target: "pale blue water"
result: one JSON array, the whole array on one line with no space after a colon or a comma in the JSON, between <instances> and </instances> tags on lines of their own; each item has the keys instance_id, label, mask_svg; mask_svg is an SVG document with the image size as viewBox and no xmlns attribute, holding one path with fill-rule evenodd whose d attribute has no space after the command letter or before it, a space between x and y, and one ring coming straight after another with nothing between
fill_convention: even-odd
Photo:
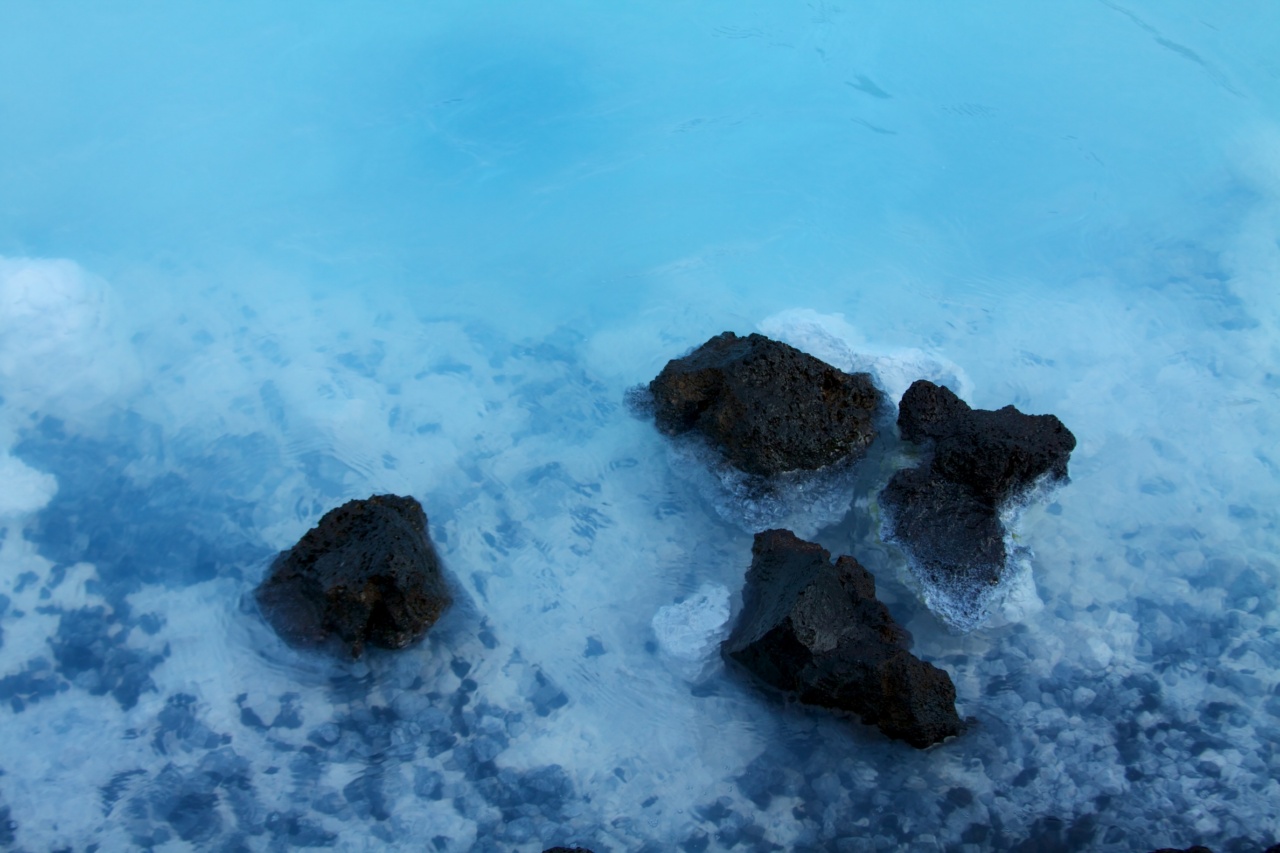
<instances>
[{"instance_id":1,"label":"pale blue water","mask_svg":"<svg viewBox=\"0 0 1280 853\"><path fill-rule=\"evenodd\" d=\"M1170 844L1249 852L1280 840L1280 705L1276 427L1280 398L1280 8L1267 2L683 3L5 3L0 4L0 846L20 850L154 849L531 850L575 842L597 850L1146 850ZM921 604L900 551L881 542L874 492L888 473L869 470L834 504L742 507L622 407L623 392L690 347L723 330L764 331L834 360L870 357L886 385L944 376L975 405L1057 413L1079 438L1069 485L1023 515L1017 537L1034 552L1028 575L986 626L953 635ZM751 538L734 520L765 510L866 564L921 655L951 672L972 732L922 753L852 723L775 704L718 669L713 640L724 596L737 603ZM271 558L337 503L389 490L421 499L462 601L420 648L344 666L287 652L243 602Z\"/></svg>"}]
</instances>

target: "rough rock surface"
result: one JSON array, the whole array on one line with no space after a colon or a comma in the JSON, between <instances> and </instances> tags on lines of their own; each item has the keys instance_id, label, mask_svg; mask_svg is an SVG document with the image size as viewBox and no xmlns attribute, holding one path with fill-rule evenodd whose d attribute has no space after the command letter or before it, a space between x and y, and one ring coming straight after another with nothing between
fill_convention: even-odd
<instances>
[{"instance_id":1,"label":"rough rock surface","mask_svg":"<svg viewBox=\"0 0 1280 853\"><path fill-rule=\"evenodd\" d=\"M411 497L384 495L349 502L329 512L292 549L279 555L255 595L265 618L287 642L297 645L318 645L336 638L354 658L359 656L367 644L389 649L403 648L422 636L452 602L428 533L427 518L419 502Z\"/></svg>"},{"instance_id":2,"label":"rough rock surface","mask_svg":"<svg viewBox=\"0 0 1280 853\"><path fill-rule=\"evenodd\" d=\"M1004 526L999 515L1008 501L1026 493L1038 479L1064 480L1075 438L1055 415L1026 415L1010 405L996 411L972 409L947 388L920 379L902 396L897 423L904 439L932 446L932 454L922 466L897 471L881 494L881 503L888 515L890 536L909 552L925 585L952 600L942 615L960 628L972 627L984 617L987 592L1000 582L1007 560Z\"/></svg>"},{"instance_id":3,"label":"rough rock surface","mask_svg":"<svg viewBox=\"0 0 1280 853\"><path fill-rule=\"evenodd\" d=\"M1055 415L1026 415L1010 405L996 411L972 409L947 388L919 379L905 393L899 407L898 425L903 439L918 443L933 442L931 470L936 476L961 486L986 503L997 505L1024 490L1046 473L1054 479L1066 479L1068 458L1076 443L1074 436Z\"/></svg>"},{"instance_id":4,"label":"rough rock surface","mask_svg":"<svg viewBox=\"0 0 1280 853\"><path fill-rule=\"evenodd\" d=\"M947 673L909 653L910 635L893 620L886 607L876 598L874 578L853 557L841 556L833 566L828 551L783 529L757 533L743 596L743 609L729 638L721 645L724 658L745 668L763 683L798 698L803 703L852 712L890 736L922 749L960 732L963 726L955 710L955 688Z\"/></svg>"},{"instance_id":5,"label":"rough rock surface","mask_svg":"<svg viewBox=\"0 0 1280 853\"><path fill-rule=\"evenodd\" d=\"M975 582L994 584L998 582L1006 562L1005 531L996 507L979 499L962 486L937 476L926 467L897 471L881 494L881 503L891 514L893 536L925 571L945 576L960 575Z\"/></svg>"},{"instance_id":6,"label":"rough rock surface","mask_svg":"<svg viewBox=\"0 0 1280 853\"><path fill-rule=\"evenodd\" d=\"M754 333L744 338L727 331L711 339L689 355L670 361L650 384L656 425L666 435L678 435L695 430L711 442L733 466L744 472L767 477L791 470L814 470L861 454L876 436L873 417L882 400L868 373L847 374L790 346Z\"/></svg>"}]
</instances>

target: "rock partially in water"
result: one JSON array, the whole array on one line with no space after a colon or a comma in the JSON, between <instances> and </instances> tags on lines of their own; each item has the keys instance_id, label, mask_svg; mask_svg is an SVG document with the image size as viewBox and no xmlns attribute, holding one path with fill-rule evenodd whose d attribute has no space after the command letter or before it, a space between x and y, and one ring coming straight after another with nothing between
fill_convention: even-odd
<instances>
[{"instance_id":1,"label":"rock partially in water","mask_svg":"<svg viewBox=\"0 0 1280 853\"><path fill-rule=\"evenodd\" d=\"M1040 482L1061 482L1067 478L1067 462L1076 442L1071 432L1053 415L1026 415L1010 405L995 411L973 409L948 389L920 379L902 397L897 424L904 439L929 446L932 455L921 466L897 471L879 496L886 515L885 535L905 548L929 605L934 612L958 630L970 630L983 622L1000 597L1010 560L1004 516Z\"/></svg>"},{"instance_id":2,"label":"rock partially in water","mask_svg":"<svg viewBox=\"0 0 1280 853\"><path fill-rule=\"evenodd\" d=\"M897 471L882 493L881 502L893 515L893 538L905 546L920 568L931 575L963 574L977 583L996 584L1000 579L1006 562L1005 533L997 508L977 498L962 486L938 476L924 466Z\"/></svg>"},{"instance_id":3,"label":"rock partially in water","mask_svg":"<svg viewBox=\"0 0 1280 853\"><path fill-rule=\"evenodd\" d=\"M255 595L265 618L289 644L313 647L337 640L352 657L360 657L366 644L388 649L400 649L420 638L452 602L436 553L428 536L428 520L419 502L411 497L382 495L347 503L329 512L290 550L279 555Z\"/></svg>"},{"instance_id":4,"label":"rock partially in water","mask_svg":"<svg viewBox=\"0 0 1280 853\"><path fill-rule=\"evenodd\" d=\"M898 425L903 439L917 443L933 443L931 470L936 476L963 487L976 498L992 505L998 505L1023 492L1043 476L1056 480L1066 479L1069 456L1077 443L1073 435L1055 415L1026 415L1010 405L995 411L973 409L948 389L925 380L917 380L904 394L899 407Z\"/></svg>"},{"instance_id":5,"label":"rock partially in water","mask_svg":"<svg viewBox=\"0 0 1280 853\"><path fill-rule=\"evenodd\" d=\"M754 333L744 338L727 331L711 339L689 355L670 361L649 385L654 418L660 432L673 436L695 431L717 448L731 465L748 474L769 477L793 470L814 470L861 455L876 436L874 416L883 399L867 373L847 374L790 346Z\"/></svg>"},{"instance_id":6,"label":"rock partially in water","mask_svg":"<svg viewBox=\"0 0 1280 853\"><path fill-rule=\"evenodd\" d=\"M783 529L757 533L743 596L743 609L729 638L722 644L722 654L767 685L809 704L853 713L890 736L922 749L961 732L963 725L955 709L955 687L947 673L909 653L910 635L893 620L886 607L876 598L874 578L853 557L841 556L833 565L828 551Z\"/></svg>"}]
</instances>

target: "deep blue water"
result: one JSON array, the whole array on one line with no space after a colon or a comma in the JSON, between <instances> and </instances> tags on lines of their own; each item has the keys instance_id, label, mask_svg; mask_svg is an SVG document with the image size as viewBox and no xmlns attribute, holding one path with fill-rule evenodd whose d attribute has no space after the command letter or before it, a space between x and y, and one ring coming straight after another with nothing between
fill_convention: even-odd
<instances>
[{"instance_id":1,"label":"deep blue water","mask_svg":"<svg viewBox=\"0 0 1280 853\"><path fill-rule=\"evenodd\" d=\"M1280 376L1280 8L1265 2L1019 2L698 3L74 3L3 0L0 12L0 849L538 850L561 843L619 850L1144 850L1197 843L1243 853L1280 840L1280 703L1276 436ZM902 552L882 540L876 491L903 456L890 452L813 502L802 493L748 506L624 407L625 391L722 330L763 331L840 365L870 367L891 392L922 375L946 381L976 406L1058 414L1079 439L1068 484L1022 513L1015 539L1031 553L1008 598L982 627L956 634L925 607ZM713 645L750 561L751 527L783 522L866 565L921 656L950 672L973 730L926 753L884 739L872 728L777 703L722 672ZM418 648L343 664L286 650L247 603L269 560L342 501L388 490L420 498L460 602Z\"/></svg>"}]
</instances>

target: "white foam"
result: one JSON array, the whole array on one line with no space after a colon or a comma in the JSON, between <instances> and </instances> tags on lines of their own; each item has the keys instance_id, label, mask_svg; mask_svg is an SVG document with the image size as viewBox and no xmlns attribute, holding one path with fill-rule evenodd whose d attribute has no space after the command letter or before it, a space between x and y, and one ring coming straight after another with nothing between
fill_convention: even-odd
<instances>
[{"instance_id":1,"label":"white foam","mask_svg":"<svg viewBox=\"0 0 1280 853\"><path fill-rule=\"evenodd\" d=\"M839 464L815 471L796 471L783 473L767 480L743 473L729 464L699 437L678 437L667 443L671 470L694 486L723 520L749 533L775 527L786 527L802 538L811 538L821 529L838 522L849 512L858 465Z\"/></svg>"},{"instance_id":2,"label":"white foam","mask_svg":"<svg viewBox=\"0 0 1280 853\"><path fill-rule=\"evenodd\" d=\"M973 384L961 367L943 356L913 347L888 347L872 344L839 313L825 314L809 309L795 307L775 314L758 323L761 333L795 347L846 372L868 372L894 405L915 380L924 379L946 386L965 399L972 398Z\"/></svg>"},{"instance_id":3,"label":"white foam","mask_svg":"<svg viewBox=\"0 0 1280 853\"><path fill-rule=\"evenodd\" d=\"M978 572L978 579L967 577L965 565L938 571L929 568L912 554L905 544L899 543L906 556L907 580L927 606L942 622L955 632L966 633L988 624L995 626L1024 621L1033 618L1045 608L1037 591L1032 572L1034 553L1023 540L1021 524L1024 513L1031 506L1045 502L1062 484L1045 474L1021 494L1006 502L1000 513L1006 557L997 583L989 584L981 579L986 573ZM880 539L887 541L895 541L892 519L889 514L881 512Z\"/></svg>"}]
</instances>

